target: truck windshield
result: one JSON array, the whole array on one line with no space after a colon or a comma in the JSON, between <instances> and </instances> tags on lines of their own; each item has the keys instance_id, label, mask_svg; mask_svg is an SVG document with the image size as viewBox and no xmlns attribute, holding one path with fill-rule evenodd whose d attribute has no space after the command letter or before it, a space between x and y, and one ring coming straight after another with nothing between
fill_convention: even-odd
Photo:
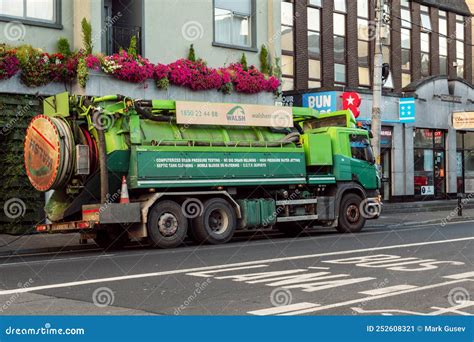
<instances>
[{"instance_id":1,"label":"truck windshield","mask_svg":"<svg viewBox=\"0 0 474 342\"><path fill-rule=\"evenodd\" d=\"M366 161L370 163L374 163L374 158L370 142L367 136L363 135L354 134L350 134L350 139L351 153L353 158L360 160Z\"/></svg>"}]
</instances>

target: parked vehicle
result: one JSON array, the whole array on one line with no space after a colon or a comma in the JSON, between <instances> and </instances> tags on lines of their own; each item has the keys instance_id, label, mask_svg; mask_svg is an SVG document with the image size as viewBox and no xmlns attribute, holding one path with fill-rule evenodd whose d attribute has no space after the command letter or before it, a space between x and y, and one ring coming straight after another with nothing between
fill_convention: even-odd
<instances>
[{"instance_id":1,"label":"parked vehicle","mask_svg":"<svg viewBox=\"0 0 474 342\"><path fill-rule=\"evenodd\" d=\"M149 101L132 99L119 95L91 98L62 93L44 100L44 113L33 118L26 132L25 143L25 168L32 185L39 191L53 191L45 207L46 218L51 222L37 225L37 232L50 233L80 232L84 239L93 239L104 248L120 246L130 239L148 238L154 246L163 248L176 247L188 236L200 243L220 244L229 241L237 230L276 228L290 235L298 235L308 226L318 225L333 227L342 233L355 233L361 231L367 219L377 218L380 212L379 179L370 145L369 131L357 128L350 110L321 114L309 108L157 100Z\"/></svg>"}]
</instances>

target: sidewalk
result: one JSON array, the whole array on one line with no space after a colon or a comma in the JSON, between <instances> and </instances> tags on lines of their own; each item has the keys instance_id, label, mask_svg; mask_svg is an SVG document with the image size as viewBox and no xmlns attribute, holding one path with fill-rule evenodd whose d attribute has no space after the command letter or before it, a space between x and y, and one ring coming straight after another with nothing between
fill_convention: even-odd
<instances>
[{"instance_id":1,"label":"sidewalk","mask_svg":"<svg viewBox=\"0 0 474 342\"><path fill-rule=\"evenodd\" d=\"M384 206L380 219L367 221L366 227L370 228L385 227L389 227L395 229L399 227L417 224L425 224L429 223L438 224L442 226L450 222L454 222L474 220L474 208L467 209L463 208L463 217L458 217L456 209L457 201L451 208L452 203L443 204L450 209L446 210L433 209L433 207L426 208L424 211L419 210L419 202L409 203L397 203L387 209L387 205ZM15 236L0 234L0 256L35 253L59 252L90 249L88 250L98 250L98 247L91 241L86 245L79 245L79 234L37 234L21 236ZM405 212L401 212L402 208Z\"/></svg>"}]
</instances>

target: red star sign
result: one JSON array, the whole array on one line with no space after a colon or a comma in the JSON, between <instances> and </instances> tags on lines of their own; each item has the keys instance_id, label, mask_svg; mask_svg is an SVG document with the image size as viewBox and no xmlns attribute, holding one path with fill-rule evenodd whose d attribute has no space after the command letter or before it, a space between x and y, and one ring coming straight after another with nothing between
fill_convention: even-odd
<instances>
[{"instance_id":1,"label":"red star sign","mask_svg":"<svg viewBox=\"0 0 474 342\"><path fill-rule=\"evenodd\" d=\"M347 109L351 110L355 118L359 117L360 111L359 107L361 103L361 99L359 94L355 92L344 92L342 95L343 105L342 103L343 110L347 110Z\"/></svg>"}]
</instances>

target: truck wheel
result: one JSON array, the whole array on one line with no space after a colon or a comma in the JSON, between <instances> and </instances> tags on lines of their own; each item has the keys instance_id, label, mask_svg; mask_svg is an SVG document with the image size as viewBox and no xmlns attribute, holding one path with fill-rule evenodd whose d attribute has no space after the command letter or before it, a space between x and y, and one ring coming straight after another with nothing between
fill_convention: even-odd
<instances>
[{"instance_id":1,"label":"truck wheel","mask_svg":"<svg viewBox=\"0 0 474 342\"><path fill-rule=\"evenodd\" d=\"M199 243L222 244L228 242L233 237L237 224L237 217L234 209L226 200L219 198L214 198L205 202L202 214L193 220L193 227L194 231L192 235L196 240Z\"/></svg>"},{"instance_id":2,"label":"truck wheel","mask_svg":"<svg viewBox=\"0 0 474 342\"><path fill-rule=\"evenodd\" d=\"M181 207L177 202L166 200L157 203L153 206L149 214L147 225L147 230L152 246L162 248L172 248L181 244L186 237L188 226L188 220L183 214Z\"/></svg>"},{"instance_id":3,"label":"truck wheel","mask_svg":"<svg viewBox=\"0 0 474 342\"><path fill-rule=\"evenodd\" d=\"M115 234L113 234L107 230L98 230L97 233L96 238L94 238L94 242L101 248L105 250L113 250L122 249L129 240L128 239L127 233L122 231Z\"/></svg>"},{"instance_id":4,"label":"truck wheel","mask_svg":"<svg viewBox=\"0 0 474 342\"><path fill-rule=\"evenodd\" d=\"M338 225L336 228L340 233L353 233L360 232L364 226L366 220L361 211L360 206L362 199L358 194L350 193L343 196L340 206Z\"/></svg>"}]
</instances>

